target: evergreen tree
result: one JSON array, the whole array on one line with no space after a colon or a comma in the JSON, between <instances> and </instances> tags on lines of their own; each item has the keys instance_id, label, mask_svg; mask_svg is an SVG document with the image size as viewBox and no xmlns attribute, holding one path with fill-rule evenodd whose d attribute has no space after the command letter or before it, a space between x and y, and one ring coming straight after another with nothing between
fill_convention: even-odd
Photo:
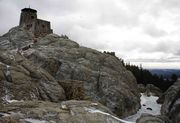
<instances>
[{"instance_id":1,"label":"evergreen tree","mask_svg":"<svg viewBox=\"0 0 180 123\"><path fill-rule=\"evenodd\" d=\"M172 74L171 76L171 80L172 82L176 82L178 78L176 74Z\"/></svg>"},{"instance_id":2,"label":"evergreen tree","mask_svg":"<svg viewBox=\"0 0 180 123\"><path fill-rule=\"evenodd\" d=\"M125 66L128 70L132 72L136 79L138 84L142 84L146 85L148 84L152 84L164 91L166 91L177 79L177 78L176 74L172 74L171 78L171 82L169 79L165 79L164 80L163 75L159 76L157 74L153 74L148 70L142 68L142 65L140 65L140 67L134 65L126 64L125 65Z\"/></svg>"}]
</instances>

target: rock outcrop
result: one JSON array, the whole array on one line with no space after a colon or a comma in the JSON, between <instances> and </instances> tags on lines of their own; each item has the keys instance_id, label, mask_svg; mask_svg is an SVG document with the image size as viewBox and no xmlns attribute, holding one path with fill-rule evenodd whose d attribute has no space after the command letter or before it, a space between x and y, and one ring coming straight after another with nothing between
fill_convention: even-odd
<instances>
[{"instance_id":1,"label":"rock outcrop","mask_svg":"<svg viewBox=\"0 0 180 123\"><path fill-rule=\"evenodd\" d=\"M146 88L145 85L141 84L138 84L138 89L140 93L145 93L146 92Z\"/></svg>"},{"instance_id":2,"label":"rock outcrop","mask_svg":"<svg viewBox=\"0 0 180 123\"><path fill-rule=\"evenodd\" d=\"M138 119L137 119L136 123L171 123L171 121L165 116L157 116L145 114L143 115Z\"/></svg>"},{"instance_id":3,"label":"rock outcrop","mask_svg":"<svg viewBox=\"0 0 180 123\"><path fill-rule=\"evenodd\" d=\"M60 103L56 103L39 101L35 101L15 102L7 105L3 108L0 109L0 119L1 123L51 123L124 123L123 120L116 118L118 117L112 116L114 114L108 109L104 106L99 103L95 102L85 101L79 101L71 100L69 101L65 101Z\"/></svg>"},{"instance_id":4,"label":"rock outcrop","mask_svg":"<svg viewBox=\"0 0 180 123\"><path fill-rule=\"evenodd\" d=\"M19 27L15 27L11 29L10 29L8 33L4 34L1 38L0 36L0 49L3 50L11 50L25 47L23 46L27 46L27 45L32 43L34 39L33 36L33 34L31 32Z\"/></svg>"},{"instance_id":5,"label":"rock outcrop","mask_svg":"<svg viewBox=\"0 0 180 123\"><path fill-rule=\"evenodd\" d=\"M61 81L74 80L83 82L84 95L86 99L94 100L98 101L106 106L111 109L111 111L121 117L125 117L135 113L139 109L140 105L140 96L137 88L137 84L135 78L129 70L128 72L121 62L117 57L107 54L102 53L98 51L88 48L80 46L77 43L66 38L66 39L55 34L50 34L42 38L34 38L31 33L19 27L15 27L2 37L0 39L0 48L3 49L0 54L0 62L2 62L1 78L1 88L7 87L9 92L10 90L11 99L24 100L32 100L32 96L39 100L46 100L56 102L65 99L65 95L64 90L59 82ZM4 70L9 71L10 68L10 76L3 73ZM4 91L2 97L6 95Z\"/></svg>"},{"instance_id":6,"label":"rock outcrop","mask_svg":"<svg viewBox=\"0 0 180 123\"><path fill-rule=\"evenodd\" d=\"M173 119L173 123L179 123L180 119L180 82L178 82L180 81L176 82L161 96L159 100L161 100L161 102L163 102L161 110L161 114L168 116L172 121Z\"/></svg>"},{"instance_id":7,"label":"rock outcrop","mask_svg":"<svg viewBox=\"0 0 180 123\"><path fill-rule=\"evenodd\" d=\"M162 95L162 90L161 90L157 87L151 84L147 84L146 87L146 93L147 95L160 96Z\"/></svg>"},{"instance_id":8,"label":"rock outcrop","mask_svg":"<svg viewBox=\"0 0 180 123\"><path fill-rule=\"evenodd\" d=\"M162 95L162 90L161 90L157 87L152 84L147 84L146 86L142 84L138 84L138 88L139 92L144 93L146 93L147 96L151 96L150 95L154 96L158 96L158 97Z\"/></svg>"},{"instance_id":9,"label":"rock outcrop","mask_svg":"<svg viewBox=\"0 0 180 123\"><path fill-rule=\"evenodd\" d=\"M65 95L64 90L54 78L47 72L42 68L37 67L24 57L18 53L8 52L0 52L0 89L1 91L0 96L3 98L0 98L2 102L6 103L10 100L41 100L57 102L61 101L66 99Z\"/></svg>"},{"instance_id":10,"label":"rock outcrop","mask_svg":"<svg viewBox=\"0 0 180 123\"><path fill-rule=\"evenodd\" d=\"M109 107L114 112L120 116L127 116L134 113L138 110L139 106L139 94L137 90L137 86L136 81L133 75L123 67L120 61L116 57L106 54L104 54L95 50L83 47L81 47L76 43L67 39L63 39L57 35L52 34L43 38L37 42L34 46L34 52L27 56L29 60L40 66L48 71L51 71L51 68L54 68L51 63L57 60L60 62L60 65L56 65L57 69L53 72L49 72L58 80L70 80L68 79L74 80L83 81L84 89L87 97L93 100L96 100Z\"/></svg>"}]
</instances>

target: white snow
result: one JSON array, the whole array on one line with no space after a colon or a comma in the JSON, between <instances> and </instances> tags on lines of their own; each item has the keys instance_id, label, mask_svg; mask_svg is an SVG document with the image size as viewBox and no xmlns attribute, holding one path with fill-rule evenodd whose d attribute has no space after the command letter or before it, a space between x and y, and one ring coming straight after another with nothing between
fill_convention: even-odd
<instances>
[{"instance_id":1,"label":"white snow","mask_svg":"<svg viewBox=\"0 0 180 123\"><path fill-rule=\"evenodd\" d=\"M22 102L24 100L22 100L18 101L20 100L15 100L11 99L12 97L11 93L10 95L10 90L8 89L8 85L5 80L4 83L3 89L5 92L5 94L3 98L2 96L2 100L6 103L18 102ZM5 75L8 76L10 76L11 75L10 68L12 66L6 65L6 71Z\"/></svg>"},{"instance_id":2,"label":"white snow","mask_svg":"<svg viewBox=\"0 0 180 123\"><path fill-rule=\"evenodd\" d=\"M5 65L4 63L0 62L0 64Z\"/></svg>"},{"instance_id":3,"label":"white snow","mask_svg":"<svg viewBox=\"0 0 180 123\"><path fill-rule=\"evenodd\" d=\"M94 108L90 108L84 107L86 111L90 112L91 113L98 113L106 115L112 117L110 118L114 118L114 119L123 123L136 123L134 122L128 121L120 119L108 113L98 110Z\"/></svg>"},{"instance_id":4,"label":"white snow","mask_svg":"<svg viewBox=\"0 0 180 123\"><path fill-rule=\"evenodd\" d=\"M34 52L36 51L33 49L27 49L29 50L21 51L21 55L29 56L30 55Z\"/></svg>"},{"instance_id":5,"label":"white snow","mask_svg":"<svg viewBox=\"0 0 180 123\"><path fill-rule=\"evenodd\" d=\"M11 115L11 116L15 116L16 118L16 116L20 117L24 115L25 114L22 114L19 110L18 112L14 112L11 111L7 113Z\"/></svg>"},{"instance_id":6,"label":"white snow","mask_svg":"<svg viewBox=\"0 0 180 123\"><path fill-rule=\"evenodd\" d=\"M10 114L5 113L1 113L0 111L0 115L2 115L4 117L10 116Z\"/></svg>"},{"instance_id":7,"label":"white snow","mask_svg":"<svg viewBox=\"0 0 180 123\"><path fill-rule=\"evenodd\" d=\"M6 102L9 102L10 99L8 87L7 89L6 84L4 80L4 84L3 89L5 92L5 96L2 97L2 100Z\"/></svg>"},{"instance_id":8,"label":"white snow","mask_svg":"<svg viewBox=\"0 0 180 123\"><path fill-rule=\"evenodd\" d=\"M10 112L6 113L0 112L0 114L2 117L15 116L17 115L18 116L22 115L20 116L24 115L23 114L19 112Z\"/></svg>"},{"instance_id":9,"label":"white snow","mask_svg":"<svg viewBox=\"0 0 180 123\"><path fill-rule=\"evenodd\" d=\"M61 108L63 109L67 109L67 106L65 104L61 104Z\"/></svg>"},{"instance_id":10,"label":"white snow","mask_svg":"<svg viewBox=\"0 0 180 123\"><path fill-rule=\"evenodd\" d=\"M30 92L30 95L32 99L36 99L36 95L32 92Z\"/></svg>"},{"instance_id":11,"label":"white snow","mask_svg":"<svg viewBox=\"0 0 180 123\"><path fill-rule=\"evenodd\" d=\"M161 105L159 104L157 104L156 100L159 98L156 96L149 96L149 97L147 96L143 93L141 93L141 99L140 97L141 101L141 109L139 109L139 111L135 114L124 119L129 121L133 121L135 122L141 115L142 114L144 113L154 115L159 115L160 113ZM147 108L151 108L153 110L148 110Z\"/></svg>"},{"instance_id":12,"label":"white snow","mask_svg":"<svg viewBox=\"0 0 180 123\"><path fill-rule=\"evenodd\" d=\"M23 102L23 100L11 100L9 95L6 93L6 94L3 98L2 96L2 100L6 102L7 103L19 102Z\"/></svg>"},{"instance_id":13,"label":"white snow","mask_svg":"<svg viewBox=\"0 0 180 123\"><path fill-rule=\"evenodd\" d=\"M24 101L23 100L19 100L21 101L18 100L15 100L11 99L13 100L9 99L12 97L8 94L10 93L8 89L9 88L4 87L3 89L5 90L5 95L6 96L2 97L2 100L6 103L20 102Z\"/></svg>"},{"instance_id":14,"label":"white snow","mask_svg":"<svg viewBox=\"0 0 180 123\"><path fill-rule=\"evenodd\" d=\"M10 70L10 66L8 65L6 65L6 74L5 72L6 76L7 76L11 74L9 68Z\"/></svg>"},{"instance_id":15,"label":"white snow","mask_svg":"<svg viewBox=\"0 0 180 123\"><path fill-rule=\"evenodd\" d=\"M95 103L91 103L92 106L97 106L99 104Z\"/></svg>"},{"instance_id":16,"label":"white snow","mask_svg":"<svg viewBox=\"0 0 180 123\"><path fill-rule=\"evenodd\" d=\"M23 102L23 100L7 100L8 103L19 102Z\"/></svg>"},{"instance_id":17,"label":"white snow","mask_svg":"<svg viewBox=\"0 0 180 123\"><path fill-rule=\"evenodd\" d=\"M47 122L43 120L39 120L30 118L28 118L24 119L24 120L31 123L47 123Z\"/></svg>"},{"instance_id":18,"label":"white snow","mask_svg":"<svg viewBox=\"0 0 180 123\"><path fill-rule=\"evenodd\" d=\"M13 55L9 55L10 59L14 60L15 62L15 57Z\"/></svg>"}]
</instances>

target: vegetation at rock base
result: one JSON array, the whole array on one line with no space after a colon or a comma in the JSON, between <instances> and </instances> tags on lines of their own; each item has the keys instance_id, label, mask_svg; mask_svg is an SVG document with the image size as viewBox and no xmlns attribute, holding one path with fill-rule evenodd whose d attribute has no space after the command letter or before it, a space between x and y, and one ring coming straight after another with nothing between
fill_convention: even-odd
<instances>
[{"instance_id":1,"label":"vegetation at rock base","mask_svg":"<svg viewBox=\"0 0 180 123\"><path fill-rule=\"evenodd\" d=\"M138 84L142 84L146 85L148 84L152 84L164 91L165 91L177 80L177 76L176 74L172 74L171 77L172 78L164 78L163 75L159 76L157 74L153 74L148 70L144 69L141 67L136 66L136 65L125 64L125 67L133 73L138 83Z\"/></svg>"},{"instance_id":2,"label":"vegetation at rock base","mask_svg":"<svg viewBox=\"0 0 180 123\"><path fill-rule=\"evenodd\" d=\"M85 99L85 92L83 86L83 82L81 81L71 80L67 81L67 80L65 81L59 81L59 83L63 88L65 91L66 96L67 100L81 100Z\"/></svg>"}]
</instances>

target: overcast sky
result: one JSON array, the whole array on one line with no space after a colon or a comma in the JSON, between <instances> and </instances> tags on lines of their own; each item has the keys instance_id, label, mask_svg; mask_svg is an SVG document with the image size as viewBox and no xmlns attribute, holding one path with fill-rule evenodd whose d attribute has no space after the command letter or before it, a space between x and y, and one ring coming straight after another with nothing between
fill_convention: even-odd
<instances>
[{"instance_id":1,"label":"overcast sky","mask_svg":"<svg viewBox=\"0 0 180 123\"><path fill-rule=\"evenodd\" d=\"M19 25L20 10L25 7L30 7L38 11L38 17L50 21L55 34L66 34L73 40L84 46L93 48L102 51L115 51L117 56L122 58L133 63L138 64L142 63L144 67L152 68L156 67L161 68L180 68L180 50L179 46L180 42L180 0L0 0L0 23L1 21L0 35L6 33L10 28Z\"/></svg>"}]
</instances>

